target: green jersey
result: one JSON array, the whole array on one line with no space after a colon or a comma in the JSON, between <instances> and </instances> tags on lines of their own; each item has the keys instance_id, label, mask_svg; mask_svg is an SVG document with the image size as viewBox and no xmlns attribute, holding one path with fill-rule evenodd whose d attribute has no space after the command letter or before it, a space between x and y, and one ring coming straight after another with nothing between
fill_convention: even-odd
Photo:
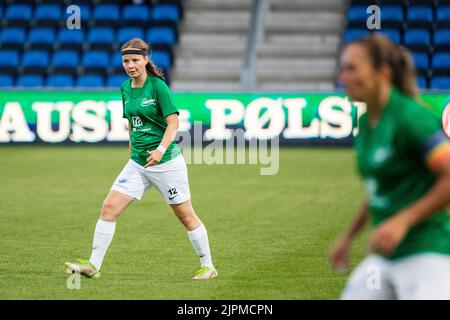
<instances>
[{"instance_id":1,"label":"green jersey","mask_svg":"<svg viewBox=\"0 0 450 320\"><path fill-rule=\"evenodd\" d=\"M450 143L446 135L442 132L440 121L413 99L393 88L388 102L377 124L373 128L368 125L367 115L363 115L360 120L359 133L355 140L355 147L359 172L363 179L367 190L372 224L376 226L406 207L412 204L427 193L435 182L437 177L434 171L444 162L450 158ZM411 228L409 232L393 253L388 258L392 259L422 252L436 252L450 255L450 224L446 211L437 213L423 222Z\"/></svg>"},{"instance_id":2,"label":"green jersey","mask_svg":"<svg viewBox=\"0 0 450 320\"><path fill-rule=\"evenodd\" d=\"M129 120L131 128L130 139L132 150L131 159L143 166L147 164L146 160L149 156L147 152L155 150L159 145L164 135L167 125L166 117L171 114L178 113L178 111L172 100L169 89L162 79L148 75L143 86L138 88L131 88L131 78L122 83L121 90L123 105L123 117ZM161 163L167 162L180 154L180 149L176 143L172 142L164 154L160 162Z\"/></svg>"}]
</instances>

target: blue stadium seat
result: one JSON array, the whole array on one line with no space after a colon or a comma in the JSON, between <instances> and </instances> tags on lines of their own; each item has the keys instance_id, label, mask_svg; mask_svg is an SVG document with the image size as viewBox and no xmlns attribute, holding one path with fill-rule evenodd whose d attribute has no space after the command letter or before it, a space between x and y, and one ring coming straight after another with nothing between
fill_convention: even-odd
<instances>
[{"instance_id":1,"label":"blue stadium seat","mask_svg":"<svg viewBox=\"0 0 450 320\"><path fill-rule=\"evenodd\" d=\"M431 82L430 88L436 90L449 90L450 88L450 77L448 76L439 76L437 77L432 77Z\"/></svg>"},{"instance_id":2,"label":"blue stadium seat","mask_svg":"<svg viewBox=\"0 0 450 320\"><path fill-rule=\"evenodd\" d=\"M431 28L434 20L433 13L433 8L430 6L419 6L415 5L409 7L407 13L407 18L408 26L411 27L426 27Z\"/></svg>"},{"instance_id":3,"label":"blue stadium seat","mask_svg":"<svg viewBox=\"0 0 450 320\"><path fill-rule=\"evenodd\" d=\"M0 74L0 87L13 87L14 82L13 80L13 76L9 74Z\"/></svg>"},{"instance_id":4,"label":"blue stadium seat","mask_svg":"<svg viewBox=\"0 0 450 320\"><path fill-rule=\"evenodd\" d=\"M99 73L104 74L108 71L109 63L109 56L108 52L104 51L90 51L84 53L82 60L82 65L84 69L85 73Z\"/></svg>"},{"instance_id":5,"label":"blue stadium seat","mask_svg":"<svg viewBox=\"0 0 450 320\"><path fill-rule=\"evenodd\" d=\"M158 4L153 7L152 12L152 19L158 22L168 22L177 23L180 19L180 13L177 6L173 4Z\"/></svg>"},{"instance_id":6,"label":"blue stadium seat","mask_svg":"<svg viewBox=\"0 0 450 320\"><path fill-rule=\"evenodd\" d=\"M439 27L450 27L450 5L445 5L447 6L439 6L436 11L436 22Z\"/></svg>"},{"instance_id":7,"label":"blue stadium seat","mask_svg":"<svg viewBox=\"0 0 450 320\"><path fill-rule=\"evenodd\" d=\"M401 34L399 30L397 29L383 28L376 32L377 33L379 33L385 35L393 41L394 43L399 44L401 43Z\"/></svg>"},{"instance_id":8,"label":"blue stadium seat","mask_svg":"<svg viewBox=\"0 0 450 320\"><path fill-rule=\"evenodd\" d=\"M343 41L345 44L361 38L367 35L369 30L360 28L362 29L356 28L358 29L347 29L344 34L344 38Z\"/></svg>"},{"instance_id":9,"label":"blue stadium seat","mask_svg":"<svg viewBox=\"0 0 450 320\"><path fill-rule=\"evenodd\" d=\"M418 76L417 79L417 83L419 88L421 89L425 89L429 86L427 86L427 81L426 77L422 76Z\"/></svg>"},{"instance_id":10,"label":"blue stadium seat","mask_svg":"<svg viewBox=\"0 0 450 320\"><path fill-rule=\"evenodd\" d=\"M114 4L100 4L102 5L97 5L94 10L91 21L97 26L114 26L120 21L119 6Z\"/></svg>"},{"instance_id":11,"label":"blue stadium seat","mask_svg":"<svg viewBox=\"0 0 450 320\"><path fill-rule=\"evenodd\" d=\"M117 51L118 52L114 52L112 57L111 62L113 69L115 73L121 74L125 72L123 68L122 61L122 57L121 52Z\"/></svg>"},{"instance_id":12,"label":"blue stadium seat","mask_svg":"<svg viewBox=\"0 0 450 320\"><path fill-rule=\"evenodd\" d=\"M412 49L421 49L427 51L428 51L430 46L431 46L431 39L430 32L426 29L407 29L405 30L404 39L404 45Z\"/></svg>"},{"instance_id":13,"label":"blue stadium seat","mask_svg":"<svg viewBox=\"0 0 450 320\"><path fill-rule=\"evenodd\" d=\"M41 49L45 49L49 50L53 48L53 45L55 41L55 34L53 29L51 28L31 28L28 37L28 43L30 47L30 48Z\"/></svg>"},{"instance_id":14,"label":"blue stadium seat","mask_svg":"<svg viewBox=\"0 0 450 320\"><path fill-rule=\"evenodd\" d=\"M79 50L82 48L84 41L85 35L83 29L72 29L72 30L65 28L61 28L58 33L57 38L57 42L60 49L72 49Z\"/></svg>"},{"instance_id":15,"label":"blue stadium seat","mask_svg":"<svg viewBox=\"0 0 450 320\"><path fill-rule=\"evenodd\" d=\"M49 55L47 51L39 50L34 50L32 51L25 51L22 56L22 64L21 64L24 69L25 73L37 73L41 74L47 72L47 68L49 64Z\"/></svg>"},{"instance_id":16,"label":"blue stadium seat","mask_svg":"<svg viewBox=\"0 0 450 320\"><path fill-rule=\"evenodd\" d=\"M156 51L156 50L152 52L151 59L156 66L161 68L165 70L166 72L169 68L170 70L171 63L171 59L170 54L164 51Z\"/></svg>"},{"instance_id":17,"label":"blue stadium seat","mask_svg":"<svg viewBox=\"0 0 450 320\"><path fill-rule=\"evenodd\" d=\"M433 45L434 43L434 48L438 50L441 49L445 49L450 50L450 29L439 29L435 31Z\"/></svg>"},{"instance_id":18,"label":"blue stadium seat","mask_svg":"<svg viewBox=\"0 0 450 320\"><path fill-rule=\"evenodd\" d=\"M76 82L76 86L79 87L104 87L104 80L102 76L98 75L82 75L77 78Z\"/></svg>"},{"instance_id":19,"label":"blue stadium seat","mask_svg":"<svg viewBox=\"0 0 450 320\"><path fill-rule=\"evenodd\" d=\"M409 0L383 0L375 1L371 0L373 1L367 1L368 3L373 4L375 2L380 4L389 5L393 5L402 6L406 4ZM414 2L419 1L421 0L414 0Z\"/></svg>"},{"instance_id":20,"label":"blue stadium seat","mask_svg":"<svg viewBox=\"0 0 450 320\"><path fill-rule=\"evenodd\" d=\"M51 61L51 65L53 72L75 74L77 70L79 63L79 55L77 51L61 50L63 51L54 51Z\"/></svg>"},{"instance_id":21,"label":"blue stadium seat","mask_svg":"<svg viewBox=\"0 0 450 320\"><path fill-rule=\"evenodd\" d=\"M73 78L71 75L62 75L56 74L54 75L50 75L47 79L46 86L49 87L54 87L58 88L65 87L73 87L74 83Z\"/></svg>"},{"instance_id":22,"label":"blue stadium seat","mask_svg":"<svg viewBox=\"0 0 450 320\"><path fill-rule=\"evenodd\" d=\"M16 83L16 86L21 87L40 87L44 86L44 81L43 76L39 75L38 75L24 74L26 75L22 75L18 76Z\"/></svg>"},{"instance_id":23,"label":"blue stadium seat","mask_svg":"<svg viewBox=\"0 0 450 320\"><path fill-rule=\"evenodd\" d=\"M98 27L96 28L91 28L88 33L87 36L87 40L89 44L90 49L101 49L108 50L112 49L112 47L114 43L115 36L114 35L114 31L112 28L104 27Z\"/></svg>"},{"instance_id":24,"label":"blue stadium seat","mask_svg":"<svg viewBox=\"0 0 450 320\"><path fill-rule=\"evenodd\" d=\"M16 27L12 27L8 28L5 28L1 30L0 31L0 44L1 48L10 49L19 49L23 48L23 44L25 41L25 30L24 28Z\"/></svg>"},{"instance_id":25,"label":"blue stadium seat","mask_svg":"<svg viewBox=\"0 0 450 320\"><path fill-rule=\"evenodd\" d=\"M450 75L450 56L448 53L444 52L438 52L433 55L432 60L433 75Z\"/></svg>"},{"instance_id":26,"label":"blue stadium seat","mask_svg":"<svg viewBox=\"0 0 450 320\"><path fill-rule=\"evenodd\" d=\"M353 26L359 26L364 27L366 26L366 22L369 15L367 12L367 6L355 5L353 5L348 8L347 16L347 20L350 27Z\"/></svg>"},{"instance_id":27,"label":"blue stadium seat","mask_svg":"<svg viewBox=\"0 0 450 320\"><path fill-rule=\"evenodd\" d=\"M175 44L176 40L175 38L175 34L172 28L168 27L153 27L148 30L146 39L152 46L159 45L166 45L170 47L171 47Z\"/></svg>"},{"instance_id":28,"label":"blue stadium seat","mask_svg":"<svg viewBox=\"0 0 450 320\"><path fill-rule=\"evenodd\" d=\"M148 24L150 20L150 16L149 9L147 5L125 5L123 9L123 13L122 20L125 26L144 26Z\"/></svg>"},{"instance_id":29,"label":"blue stadium seat","mask_svg":"<svg viewBox=\"0 0 450 320\"><path fill-rule=\"evenodd\" d=\"M402 26L404 21L404 17L403 8L400 6L383 6L381 9L381 23L384 28L384 26L391 27L397 27L397 28Z\"/></svg>"},{"instance_id":30,"label":"blue stadium seat","mask_svg":"<svg viewBox=\"0 0 450 320\"><path fill-rule=\"evenodd\" d=\"M34 17L35 20L39 26L58 26L60 21L62 18L62 13L61 8L59 5L55 4L41 4L36 7Z\"/></svg>"},{"instance_id":31,"label":"blue stadium seat","mask_svg":"<svg viewBox=\"0 0 450 320\"><path fill-rule=\"evenodd\" d=\"M118 30L117 35L117 40L120 46L122 45L133 38L139 38L144 39L143 34L144 36L143 30L142 28L134 27L125 27L127 28L122 28Z\"/></svg>"},{"instance_id":32,"label":"blue stadium seat","mask_svg":"<svg viewBox=\"0 0 450 320\"><path fill-rule=\"evenodd\" d=\"M17 51L13 50L0 50L0 73L9 73L13 74L17 73L17 71L19 64L19 54Z\"/></svg>"},{"instance_id":33,"label":"blue stadium seat","mask_svg":"<svg viewBox=\"0 0 450 320\"><path fill-rule=\"evenodd\" d=\"M120 87L123 82L130 78L125 74L121 74L123 75L115 75L108 77L107 82L107 87Z\"/></svg>"},{"instance_id":34,"label":"blue stadium seat","mask_svg":"<svg viewBox=\"0 0 450 320\"><path fill-rule=\"evenodd\" d=\"M6 7L5 17L8 26L27 26L29 23L32 17L32 9L31 5L25 4L11 4Z\"/></svg>"},{"instance_id":35,"label":"blue stadium seat","mask_svg":"<svg viewBox=\"0 0 450 320\"><path fill-rule=\"evenodd\" d=\"M429 60L428 54L424 52L413 52L412 55L417 70L426 71L428 70L430 65Z\"/></svg>"}]
</instances>

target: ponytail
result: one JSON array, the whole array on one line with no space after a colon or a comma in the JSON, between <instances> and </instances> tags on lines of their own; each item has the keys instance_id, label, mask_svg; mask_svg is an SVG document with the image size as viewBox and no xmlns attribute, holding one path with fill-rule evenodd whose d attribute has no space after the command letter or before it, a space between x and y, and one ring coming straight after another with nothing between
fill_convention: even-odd
<instances>
[{"instance_id":1,"label":"ponytail","mask_svg":"<svg viewBox=\"0 0 450 320\"><path fill-rule=\"evenodd\" d=\"M392 81L393 85L406 94L414 97L418 95L418 92L415 66L411 55L406 48L400 47L397 53L399 57L395 58L399 60L392 62L391 66L393 74Z\"/></svg>"},{"instance_id":2,"label":"ponytail","mask_svg":"<svg viewBox=\"0 0 450 320\"><path fill-rule=\"evenodd\" d=\"M149 58L149 62L148 62L145 67L148 75L149 75L160 78L162 80L164 80L164 73L162 69L153 64L153 63Z\"/></svg>"}]
</instances>

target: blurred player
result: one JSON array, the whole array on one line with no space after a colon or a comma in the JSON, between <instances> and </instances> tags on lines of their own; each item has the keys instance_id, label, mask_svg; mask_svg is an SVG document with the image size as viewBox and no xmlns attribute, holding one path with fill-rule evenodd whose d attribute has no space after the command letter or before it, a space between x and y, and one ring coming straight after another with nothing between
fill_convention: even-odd
<instances>
[{"instance_id":1,"label":"blurred player","mask_svg":"<svg viewBox=\"0 0 450 320\"><path fill-rule=\"evenodd\" d=\"M100 271L104 257L114 235L117 218L133 200L140 200L147 189L153 186L160 192L175 214L188 231L188 236L200 260L201 266L195 275L193 279L205 280L214 278L218 274L212 263L207 232L205 227L195 213L191 203L187 169L186 164L178 146L174 141L178 128L178 111L172 100L170 91L163 80L163 72L155 66L148 56L149 47L142 39L134 38L121 47L123 66L130 78L121 85L121 91L123 102L123 117L128 119L128 129L130 137L130 150L131 158L118 176L105 200L101 209L101 215L95 229L92 254L88 261L79 259L77 263L66 262L66 266L74 272L79 272L83 275L96 278L100 276Z\"/></svg>"},{"instance_id":2,"label":"blurred player","mask_svg":"<svg viewBox=\"0 0 450 320\"><path fill-rule=\"evenodd\" d=\"M369 237L369 246L372 252L353 272L342 295L341 299L450 299L450 224L445 209L450 202L450 142L442 130L440 121L416 101L417 91L414 65L407 51L381 35L370 35L346 46L341 56L340 78L349 97L355 101L364 101L367 105L367 113L361 117L355 146L358 169L366 187L367 195L351 225L331 253L332 264L337 268L346 267L352 241L370 217L374 229Z\"/></svg>"}]
</instances>

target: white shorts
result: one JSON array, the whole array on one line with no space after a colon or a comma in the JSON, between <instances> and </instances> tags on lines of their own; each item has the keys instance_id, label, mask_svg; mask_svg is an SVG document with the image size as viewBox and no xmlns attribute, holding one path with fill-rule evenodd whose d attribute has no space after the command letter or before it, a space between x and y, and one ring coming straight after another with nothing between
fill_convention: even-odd
<instances>
[{"instance_id":1,"label":"white shorts","mask_svg":"<svg viewBox=\"0 0 450 320\"><path fill-rule=\"evenodd\" d=\"M118 176L111 189L128 195L139 201L147 189L154 185L166 200L167 204L180 204L190 199L190 193L188 179L187 167L183 156L181 155L167 162L145 168L136 162L130 159Z\"/></svg>"},{"instance_id":2,"label":"white shorts","mask_svg":"<svg viewBox=\"0 0 450 320\"><path fill-rule=\"evenodd\" d=\"M395 299L404 300L450 300L450 256L436 253L423 253L391 261L377 255L371 255L364 259L353 272L341 297L344 300L391 300Z\"/></svg>"}]
</instances>

